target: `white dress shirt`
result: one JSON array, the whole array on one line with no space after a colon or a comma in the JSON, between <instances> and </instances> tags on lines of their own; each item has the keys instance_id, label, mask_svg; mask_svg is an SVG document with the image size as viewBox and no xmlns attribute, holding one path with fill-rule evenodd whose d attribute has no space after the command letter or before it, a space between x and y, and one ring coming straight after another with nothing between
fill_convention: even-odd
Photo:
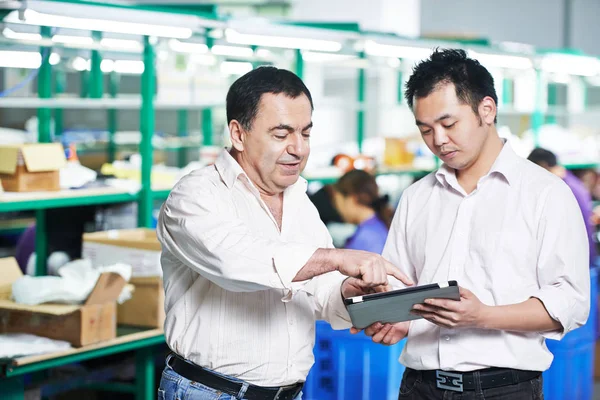
<instances>
[{"instance_id":1,"label":"white dress shirt","mask_svg":"<svg viewBox=\"0 0 600 400\"><path fill-rule=\"evenodd\" d=\"M200 366L262 386L279 386L304 381L314 361L315 319L326 319L336 329L348 328L351 324L341 296L340 285L344 277L335 271L300 283L291 281L317 249L333 247L331 237L306 193L307 183L302 178L284 191L281 232L276 221L254 186L237 162L225 149L214 164L195 171L180 180L161 209L157 230L162 247L161 261L164 276L166 320L165 331L167 343L174 352Z\"/></svg>"},{"instance_id":2,"label":"white dress shirt","mask_svg":"<svg viewBox=\"0 0 600 400\"><path fill-rule=\"evenodd\" d=\"M454 371L468 371L490 367L500 367L540 371L546 370L554 358L546 347L544 338L560 339L563 335L585 323L589 313L589 295L590 291L587 238L582 216L572 192L561 179L517 155L506 143L489 173L480 179L475 190L468 195L458 183L454 170L444 166L411 186L404 192L382 255L421 285L452 280L470 290L485 304L492 306L520 303L532 297L540 299L553 319L561 322L564 332L527 333L465 328L449 329L441 328L423 319L412 321L406 346L399 361L408 367L419 370L440 369Z\"/></svg>"}]
</instances>

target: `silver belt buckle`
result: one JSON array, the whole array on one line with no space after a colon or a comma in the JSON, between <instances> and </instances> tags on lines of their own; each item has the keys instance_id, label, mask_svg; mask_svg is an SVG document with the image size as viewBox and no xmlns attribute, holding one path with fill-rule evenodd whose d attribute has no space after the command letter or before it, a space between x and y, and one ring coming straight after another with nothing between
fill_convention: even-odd
<instances>
[{"instance_id":1,"label":"silver belt buckle","mask_svg":"<svg viewBox=\"0 0 600 400\"><path fill-rule=\"evenodd\" d=\"M463 375L459 373L455 373L438 370L436 370L436 387L440 389L454 391L459 392L463 392Z\"/></svg>"}]
</instances>

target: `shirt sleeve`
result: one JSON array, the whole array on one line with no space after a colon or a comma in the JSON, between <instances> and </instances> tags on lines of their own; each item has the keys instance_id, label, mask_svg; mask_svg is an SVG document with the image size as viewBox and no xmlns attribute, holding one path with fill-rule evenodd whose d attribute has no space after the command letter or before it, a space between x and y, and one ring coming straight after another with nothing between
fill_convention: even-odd
<instances>
[{"instance_id":1,"label":"shirt sleeve","mask_svg":"<svg viewBox=\"0 0 600 400\"><path fill-rule=\"evenodd\" d=\"M410 260L408 252L407 235L408 196L405 190L401 198L396 212L392 221L386 242L382 254L383 257L399 269L416 283L419 281L414 267ZM393 289L401 289L407 286L393 277L389 277L389 282Z\"/></svg>"},{"instance_id":2,"label":"shirt sleeve","mask_svg":"<svg viewBox=\"0 0 600 400\"><path fill-rule=\"evenodd\" d=\"M315 311L317 319L328 321L332 328L337 330L348 329L352 326L351 319L344 303L341 291L341 285L347 277L336 271L321 275L313 278L311 283L305 287L309 290L314 287L313 293L315 304ZM332 238L323 224L323 230L328 239L328 243L327 248L334 248Z\"/></svg>"},{"instance_id":3,"label":"shirt sleeve","mask_svg":"<svg viewBox=\"0 0 600 400\"><path fill-rule=\"evenodd\" d=\"M286 295L289 299L299 286L297 282L293 284L292 280L319 247L302 243L287 242L265 238L251 231L243 221L235 216L235 212L222 207L223 202L209 182L200 189L182 182L172 192L160 211L157 229L157 234L163 249L169 252L182 263L226 290L237 292L250 292L275 288L286 290Z\"/></svg>"},{"instance_id":4,"label":"shirt sleeve","mask_svg":"<svg viewBox=\"0 0 600 400\"><path fill-rule=\"evenodd\" d=\"M585 225L577 203L571 191L563 182L559 182L549 192L542 210L538 230L538 280L539 290L532 296L539 299L544 305L550 316L562 325L563 331L546 332L542 335L548 338L558 340L572 330L585 324L590 310L590 279L588 258L589 252Z\"/></svg>"}]
</instances>

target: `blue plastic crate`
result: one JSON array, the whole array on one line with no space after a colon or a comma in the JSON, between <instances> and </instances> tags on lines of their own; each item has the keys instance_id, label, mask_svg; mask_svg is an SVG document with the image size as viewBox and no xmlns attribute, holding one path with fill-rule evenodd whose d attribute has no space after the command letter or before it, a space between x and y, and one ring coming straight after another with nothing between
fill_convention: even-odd
<instances>
[{"instance_id":1,"label":"blue plastic crate","mask_svg":"<svg viewBox=\"0 0 600 400\"><path fill-rule=\"evenodd\" d=\"M554 358L552 365L543 375L544 381L544 395L546 400L591 400L593 396L594 376L594 364L597 318L597 300L598 290L596 269L590 269L591 288L590 317L585 325L567 334L561 341L547 340L546 345L553 354Z\"/></svg>"},{"instance_id":2,"label":"blue plastic crate","mask_svg":"<svg viewBox=\"0 0 600 400\"><path fill-rule=\"evenodd\" d=\"M397 362L405 342L404 340L394 346L386 346L372 342L371 338L361 333L354 335L350 334L348 330L340 331L334 331L327 322L318 321L316 329L315 358L315 363L307 379L303 392L303 400L396 400L405 367Z\"/></svg>"}]
</instances>

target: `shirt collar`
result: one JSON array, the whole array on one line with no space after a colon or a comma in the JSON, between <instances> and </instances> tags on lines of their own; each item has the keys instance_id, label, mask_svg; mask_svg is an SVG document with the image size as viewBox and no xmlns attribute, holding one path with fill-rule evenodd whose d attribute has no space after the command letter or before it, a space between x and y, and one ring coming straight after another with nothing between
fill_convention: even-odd
<instances>
[{"instance_id":1,"label":"shirt collar","mask_svg":"<svg viewBox=\"0 0 600 400\"><path fill-rule=\"evenodd\" d=\"M227 187L231 189L239 176L242 175L246 176L246 175L241 166L237 162L231 155L227 148L224 148L221 153L216 160L214 164L221 178Z\"/></svg>"},{"instance_id":2,"label":"shirt collar","mask_svg":"<svg viewBox=\"0 0 600 400\"><path fill-rule=\"evenodd\" d=\"M514 184L519 175L518 164L517 162L520 158L514 151L506 139L502 139L503 143L503 147L487 175L497 174L503 176L509 185ZM456 173L454 169L449 167L445 163L437 170L435 175L439 183L443 185L448 184L452 181L456 181Z\"/></svg>"},{"instance_id":3,"label":"shirt collar","mask_svg":"<svg viewBox=\"0 0 600 400\"><path fill-rule=\"evenodd\" d=\"M245 181L249 184L251 188L257 190L254 184L250 180L245 172L238 162L233 158L228 149L224 148L214 164L216 169L225 185L230 189L233 187L238 178L243 177ZM296 183L287 188L286 191L295 192L300 191L306 194L308 183L303 177L299 177Z\"/></svg>"}]
</instances>

